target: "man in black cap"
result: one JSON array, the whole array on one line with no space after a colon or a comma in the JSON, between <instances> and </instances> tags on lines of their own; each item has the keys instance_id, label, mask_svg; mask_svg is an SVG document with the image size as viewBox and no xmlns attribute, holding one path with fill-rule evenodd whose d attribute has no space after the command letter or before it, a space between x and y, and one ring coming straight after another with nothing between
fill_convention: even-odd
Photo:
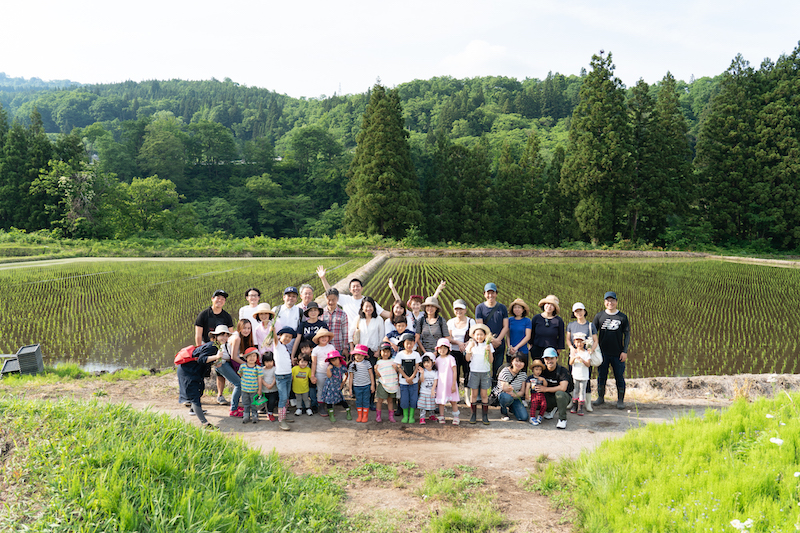
<instances>
[{"instance_id":1,"label":"man in black cap","mask_svg":"<svg viewBox=\"0 0 800 533\"><path fill-rule=\"evenodd\" d=\"M613 370L618 393L617 409L625 409L624 400L626 386L624 376L630 339L630 327L628 317L617 309L617 294L613 291L607 291L604 296L604 302L605 310L598 313L594 318L593 323L598 333L598 341L603 357L603 362L598 368L598 377L597 384L598 400L594 402L595 407L603 404L608 373L610 364Z\"/></svg>"},{"instance_id":2,"label":"man in black cap","mask_svg":"<svg viewBox=\"0 0 800 533\"><path fill-rule=\"evenodd\" d=\"M228 295L226 291L219 289L213 293L211 306L203 310L198 316L195 323L195 346L199 346L209 341L209 332L214 330L219 325L224 325L231 329L235 326L234 325L231 315L223 309ZM224 405L228 403L222 394L226 379L217 373L217 385L218 391L217 404ZM185 400L181 398L182 403Z\"/></svg>"}]
</instances>

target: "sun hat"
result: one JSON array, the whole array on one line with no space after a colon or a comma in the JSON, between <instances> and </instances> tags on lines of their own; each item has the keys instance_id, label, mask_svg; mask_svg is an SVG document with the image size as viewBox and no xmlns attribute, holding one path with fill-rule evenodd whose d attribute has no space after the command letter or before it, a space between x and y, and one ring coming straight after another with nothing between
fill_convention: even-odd
<instances>
[{"instance_id":1,"label":"sun hat","mask_svg":"<svg viewBox=\"0 0 800 533\"><path fill-rule=\"evenodd\" d=\"M285 334L289 334L293 336L293 337L296 336L296 332L297 331L292 328L287 326L282 328L277 332L278 336Z\"/></svg>"},{"instance_id":2,"label":"sun hat","mask_svg":"<svg viewBox=\"0 0 800 533\"><path fill-rule=\"evenodd\" d=\"M334 334L325 328L320 328L313 337L312 340L315 344L322 337L328 336L329 337L333 338Z\"/></svg>"},{"instance_id":3,"label":"sun hat","mask_svg":"<svg viewBox=\"0 0 800 533\"><path fill-rule=\"evenodd\" d=\"M431 352L426 352L423 354L423 358L426 357L426 356L435 361L437 355Z\"/></svg>"},{"instance_id":4,"label":"sun hat","mask_svg":"<svg viewBox=\"0 0 800 533\"><path fill-rule=\"evenodd\" d=\"M470 328L470 332L469 333L470 337L473 337L476 330L480 329L484 331L487 336L491 335L491 331L487 325L483 324L475 324Z\"/></svg>"},{"instance_id":5,"label":"sun hat","mask_svg":"<svg viewBox=\"0 0 800 533\"><path fill-rule=\"evenodd\" d=\"M555 349L551 347L549 347L544 350L543 354L543 358L556 358L559 356L558 355Z\"/></svg>"},{"instance_id":6,"label":"sun hat","mask_svg":"<svg viewBox=\"0 0 800 533\"><path fill-rule=\"evenodd\" d=\"M353 351L352 349L351 354L360 354L366 356L368 356L368 349L367 345L359 344L354 346Z\"/></svg>"},{"instance_id":7,"label":"sun hat","mask_svg":"<svg viewBox=\"0 0 800 533\"><path fill-rule=\"evenodd\" d=\"M437 350L439 346L446 346L450 351L451 349L451 344L449 340L447 338L443 337L438 340L436 346Z\"/></svg>"},{"instance_id":8,"label":"sun hat","mask_svg":"<svg viewBox=\"0 0 800 533\"><path fill-rule=\"evenodd\" d=\"M212 298L218 296L222 296L227 299L228 297L228 293L225 291L221 289L217 289L219 290L215 290L212 296Z\"/></svg>"},{"instance_id":9,"label":"sun hat","mask_svg":"<svg viewBox=\"0 0 800 533\"><path fill-rule=\"evenodd\" d=\"M458 299L453 302L453 309L467 309L467 305L464 299Z\"/></svg>"},{"instance_id":10,"label":"sun hat","mask_svg":"<svg viewBox=\"0 0 800 533\"><path fill-rule=\"evenodd\" d=\"M546 368L542 361L535 359L531 364L530 366L532 370L535 367L539 367L543 369Z\"/></svg>"},{"instance_id":11,"label":"sun hat","mask_svg":"<svg viewBox=\"0 0 800 533\"><path fill-rule=\"evenodd\" d=\"M484 292L491 291L499 292L495 283L491 282L485 284L484 288Z\"/></svg>"},{"instance_id":12,"label":"sun hat","mask_svg":"<svg viewBox=\"0 0 800 533\"><path fill-rule=\"evenodd\" d=\"M607 291L604 296L604 300L608 298L612 298L616 300L618 299L617 296L616 292L612 291Z\"/></svg>"},{"instance_id":13,"label":"sun hat","mask_svg":"<svg viewBox=\"0 0 800 533\"><path fill-rule=\"evenodd\" d=\"M221 324L216 326L215 330L209 333L209 335L219 335L224 333L231 334L231 332L228 327L227 325Z\"/></svg>"},{"instance_id":14,"label":"sun hat","mask_svg":"<svg viewBox=\"0 0 800 533\"><path fill-rule=\"evenodd\" d=\"M528 313L526 314L530 314L530 308L528 304L524 302L521 298L518 298L513 301L512 301L508 307L508 310L513 312L513 308L515 305L519 305Z\"/></svg>"},{"instance_id":15,"label":"sun hat","mask_svg":"<svg viewBox=\"0 0 800 533\"><path fill-rule=\"evenodd\" d=\"M288 286L283 292L284 295L290 293L299 294L297 288L293 286Z\"/></svg>"},{"instance_id":16,"label":"sun hat","mask_svg":"<svg viewBox=\"0 0 800 533\"><path fill-rule=\"evenodd\" d=\"M437 308L437 310L441 310L441 307L438 301L438 298L432 296L428 296L430 297L426 298L422 305L423 308L427 306L433 306Z\"/></svg>"},{"instance_id":17,"label":"sun hat","mask_svg":"<svg viewBox=\"0 0 800 533\"><path fill-rule=\"evenodd\" d=\"M551 294L547 296L539 301L538 306L543 309L544 305L547 303L553 304L556 310L556 314L560 314L560 300L556 296Z\"/></svg>"},{"instance_id":18,"label":"sun hat","mask_svg":"<svg viewBox=\"0 0 800 533\"><path fill-rule=\"evenodd\" d=\"M317 309L320 313L321 315L322 310L318 304L314 301L311 301L307 306L303 313L305 315L304 316L308 317L308 312L313 309Z\"/></svg>"},{"instance_id":19,"label":"sun hat","mask_svg":"<svg viewBox=\"0 0 800 533\"><path fill-rule=\"evenodd\" d=\"M577 310L581 309L586 310L586 308L583 303L579 302L575 302L572 307L572 311L573 313Z\"/></svg>"},{"instance_id":20,"label":"sun hat","mask_svg":"<svg viewBox=\"0 0 800 533\"><path fill-rule=\"evenodd\" d=\"M341 363L344 364L346 363L345 359L341 354L340 352L336 350L332 350L327 356L325 360L326 362L330 361L334 359L340 359Z\"/></svg>"},{"instance_id":21,"label":"sun hat","mask_svg":"<svg viewBox=\"0 0 800 533\"><path fill-rule=\"evenodd\" d=\"M578 340L585 341L587 337L585 333L581 332L577 332L571 335L573 340Z\"/></svg>"},{"instance_id":22,"label":"sun hat","mask_svg":"<svg viewBox=\"0 0 800 533\"><path fill-rule=\"evenodd\" d=\"M402 346L402 345L406 340L410 340L414 341L416 338L415 334L410 332L405 332L400 335L398 339L398 343Z\"/></svg>"},{"instance_id":23,"label":"sun hat","mask_svg":"<svg viewBox=\"0 0 800 533\"><path fill-rule=\"evenodd\" d=\"M271 309L270 304L263 302L258 304L253 313L253 316L257 318L261 314L267 314L274 317L275 313Z\"/></svg>"}]
</instances>

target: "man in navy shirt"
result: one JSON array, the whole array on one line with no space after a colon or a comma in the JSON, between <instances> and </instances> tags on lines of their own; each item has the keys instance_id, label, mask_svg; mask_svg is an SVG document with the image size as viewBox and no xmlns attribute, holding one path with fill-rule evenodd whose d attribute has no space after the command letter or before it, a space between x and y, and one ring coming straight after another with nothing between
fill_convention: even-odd
<instances>
[{"instance_id":1,"label":"man in navy shirt","mask_svg":"<svg viewBox=\"0 0 800 533\"><path fill-rule=\"evenodd\" d=\"M603 362L598 368L598 377L597 384L598 400L594 402L595 406L603 404L608 373L610 364L613 370L618 393L617 408L624 409L624 399L626 386L624 375L628 353L628 348L630 340L630 326L628 317L617 309L617 294L613 291L607 291L604 296L604 303L605 309L595 316L593 323L598 333L598 341L603 357Z\"/></svg>"},{"instance_id":2,"label":"man in navy shirt","mask_svg":"<svg viewBox=\"0 0 800 533\"><path fill-rule=\"evenodd\" d=\"M493 337L492 344L495 350L495 354L492 371L493 385L496 385L496 376L504 361L506 348L505 338L507 335L509 328L508 312L506 306L497 302L497 297L498 291L495 283L490 282L485 285L484 290L484 296L486 301L476 306L475 311L476 323L488 325Z\"/></svg>"}]
</instances>

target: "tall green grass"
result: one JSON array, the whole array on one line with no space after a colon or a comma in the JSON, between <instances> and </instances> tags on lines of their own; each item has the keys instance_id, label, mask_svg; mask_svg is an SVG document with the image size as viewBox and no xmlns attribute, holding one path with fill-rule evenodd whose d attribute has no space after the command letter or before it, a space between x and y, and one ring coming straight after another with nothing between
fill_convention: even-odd
<instances>
[{"instance_id":1,"label":"tall green grass","mask_svg":"<svg viewBox=\"0 0 800 533\"><path fill-rule=\"evenodd\" d=\"M686 417L669 424L652 424L630 432L620 439L606 441L593 452L584 454L577 460L550 464L533 485L543 493L549 493L562 501L567 500L577 510L576 523L581 531L591 532L716 531L735 531L731 522L752 520L752 531L795 531L800 523L800 395L780 394L773 400L762 399L751 405L742 399L725 411L707 411L704 417Z\"/></svg>"},{"instance_id":2,"label":"tall green grass","mask_svg":"<svg viewBox=\"0 0 800 533\"><path fill-rule=\"evenodd\" d=\"M10 492L23 495L12 506L0 507L0 530L51 532L188 532L293 531L334 532L345 522L338 508L343 492L327 478L314 476L296 477L283 467L274 453L267 457L246 448L242 442L154 413L138 412L125 405L63 401L56 403L0 399L0 440L12 441L11 454L4 462L0 453L0 475Z\"/></svg>"}]
</instances>

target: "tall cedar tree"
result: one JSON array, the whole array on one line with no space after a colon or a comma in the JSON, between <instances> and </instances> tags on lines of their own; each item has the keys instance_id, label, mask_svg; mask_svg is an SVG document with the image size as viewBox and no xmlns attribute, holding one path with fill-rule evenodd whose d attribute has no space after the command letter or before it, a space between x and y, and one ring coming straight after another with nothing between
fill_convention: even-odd
<instances>
[{"instance_id":1,"label":"tall cedar tree","mask_svg":"<svg viewBox=\"0 0 800 533\"><path fill-rule=\"evenodd\" d=\"M751 204L756 211L753 215L756 225L757 237L771 239L773 246L789 250L798 248L800 244L800 45L790 55L781 57L767 75L770 86L763 99L764 105L760 110L756 122L756 130L758 137L757 151L760 161L760 179L762 186L755 190Z\"/></svg>"},{"instance_id":2,"label":"tall cedar tree","mask_svg":"<svg viewBox=\"0 0 800 533\"><path fill-rule=\"evenodd\" d=\"M408 142L409 133L404 129L400 100L396 91L388 91L377 83L372 90L370 101L364 114L361 130L357 138L357 148L350 169L351 176L347 188L349 199L346 210L345 228L348 233L377 234L388 237L403 238L408 228L421 225L422 219L420 192Z\"/></svg>"},{"instance_id":3,"label":"tall cedar tree","mask_svg":"<svg viewBox=\"0 0 800 533\"><path fill-rule=\"evenodd\" d=\"M526 174L513 156L511 144L507 140L503 145L493 186L493 195L501 207L496 210L496 216L497 240L515 245L529 244L533 242L532 213L534 204L539 197L539 191L534 189L533 179L526 179Z\"/></svg>"},{"instance_id":4,"label":"tall cedar tree","mask_svg":"<svg viewBox=\"0 0 800 533\"><path fill-rule=\"evenodd\" d=\"M624 88L620 80L613 76L614 67L611 53L606 57L594 54L591 61L592 71L585 77L580 92L580 102L573 113L566 159L562 168L560 186L563 193L578 198L574 214L582 231L594 242L609 242L623 229L630 196L631 136L626 110Z\"/></svg>"},{"instance_id":5,"label":"tall cedar tree","mask_svg":"<svg viewBox=\"0 0 800 533\"><path fill-rule=\"evenodd\" d=\"M697 145L697 154L694 162L702 193L701 206L715 233L714 240L719 243L727 240L744 241L753 238L750 217L748 211L754 197L754 184L758 184L758 165L755 152L757 140L755 125L760 99L760 74L754 71L741 55L737 55L720 83L720 92L713 97L701 122Z\"/></svg>"}]
</instances>

